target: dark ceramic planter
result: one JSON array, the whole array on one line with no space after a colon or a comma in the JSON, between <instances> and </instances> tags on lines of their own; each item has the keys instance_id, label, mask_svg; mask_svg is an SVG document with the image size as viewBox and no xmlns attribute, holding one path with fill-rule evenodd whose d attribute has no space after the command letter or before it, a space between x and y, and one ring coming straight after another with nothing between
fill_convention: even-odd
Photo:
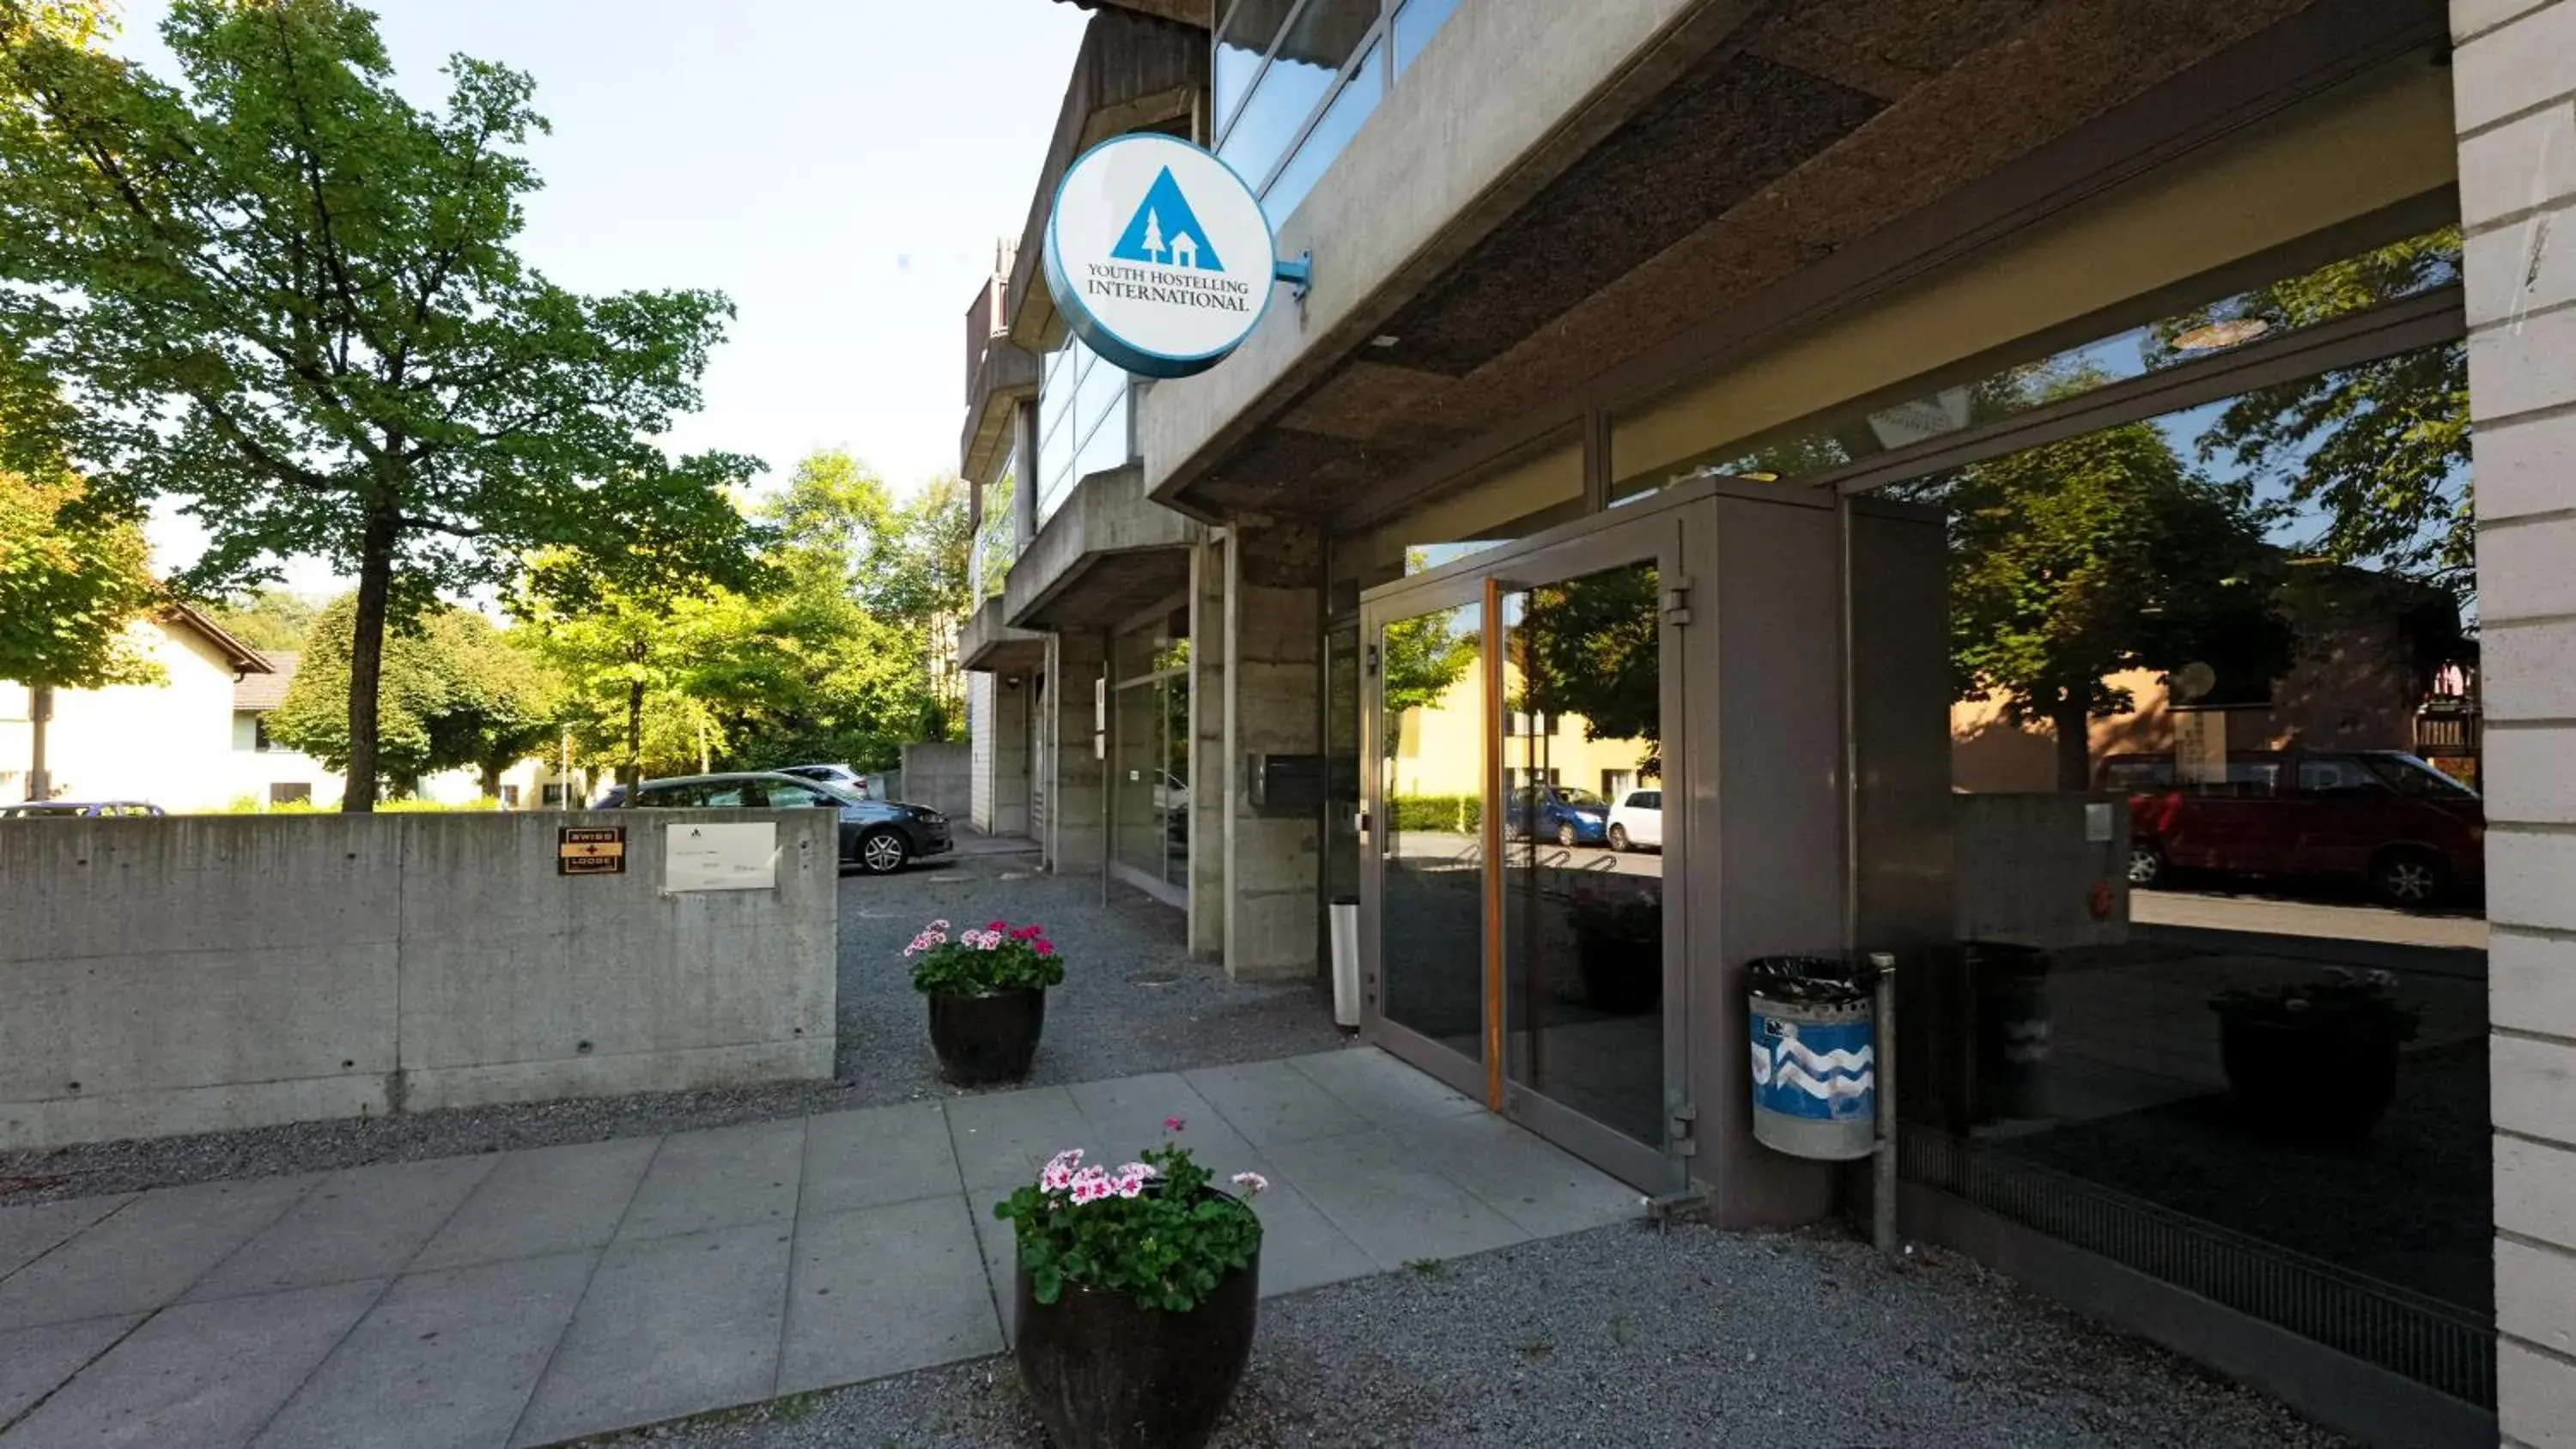
<instances>
[{"instance_id":1,"label":"dark ceramic planter","mask_svg":"<svg viewBox=\"0 0 2576 1449\"><path fill-rule=\"evenodd\" d=\"M2365 1137L2390 1106L2394 1093L2401 1043L2394 1033L2298 1027L2222 1014L2222 1060L2232 1096L2250 1124L2270 1135L2297 1141L2348 1143Z\"/></svg>"},{"instance_id":2,"label":"dark ceramic planter","mask_svg":"<svg viewBox=\"0 0 2576 1449\"><path fill-rule=\"evenodd\" d=\"M969 1086L1022 1078L1028 1074L1041 1036L1045 1010L1045 989L1034 987L982 996L928 994L929 1033L945 1079L955 1084Z\"/></svg>"},{"instance_id":3,"label":"dark ceramic planter","mask_svg":"<svg viewBox=\"0 0 2576 1449\"><path fill-rule=\"evenodd\" d=\"M1201 1449L1212 1435L1248 1362L1257 1320L1258 1250L1252 1263L1220 1280L1213 1293L1190 1312L1176 1314L1145 1308L1124 1294L1068 1285L1053 1305L1038 1304L1028 1269L1017 1270L1015 1356L1024 1390L1048 1434L1052 1449Z\"/></svg>"},{"instance_id":4,"label":"dark ceramic planter","mask_svg":"<svg viewBox=\"0 0 2576 1449\"><path fill-rule=\"evenodd\" d=\"M1581 934L1577 938L1577 964L1586 1003L1597 1010L1614 1015L1639 1015L1653 1011L1660 1002L1663 968L1661 941Z\"/></svg>"}]
</instances>

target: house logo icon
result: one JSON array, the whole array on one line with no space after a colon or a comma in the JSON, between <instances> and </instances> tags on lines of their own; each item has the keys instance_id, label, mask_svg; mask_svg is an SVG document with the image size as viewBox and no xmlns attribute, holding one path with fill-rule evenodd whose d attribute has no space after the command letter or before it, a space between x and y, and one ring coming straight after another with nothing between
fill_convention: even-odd
<instances>
[{"instance_id":1,"label":"house logo icon","mask_svg":"<svg viewBox=\"0 0 2576 1449\"><path fill-rule=\"evenodd\" d=\"M1114 258L1187 270L1222 271L1224 266L1169 168L1163 166L1111 253Z\"/></svg>"}]
</instances>

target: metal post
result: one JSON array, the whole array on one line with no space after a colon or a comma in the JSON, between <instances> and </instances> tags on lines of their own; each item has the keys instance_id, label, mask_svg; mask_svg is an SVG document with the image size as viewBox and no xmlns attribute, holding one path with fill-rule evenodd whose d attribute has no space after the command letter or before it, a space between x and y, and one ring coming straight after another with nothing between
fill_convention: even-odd
<instances>
[{"instance_id":1,"label":"metal post","mask_svg":"<svg viewBox=\"0 0 2576 1449\"><path fill-rule=\"evenodd\" d=\"M1897 1214L1897 1117L1895 1013L1897 959L1893 953L1877 952L1868 957L1876 975L1874 1009L1874 1073L1878 1136L1873 1155L1873 1242L1878 1251L1892 1258L1900 1255Z\"/></svg>"}]
</instances>

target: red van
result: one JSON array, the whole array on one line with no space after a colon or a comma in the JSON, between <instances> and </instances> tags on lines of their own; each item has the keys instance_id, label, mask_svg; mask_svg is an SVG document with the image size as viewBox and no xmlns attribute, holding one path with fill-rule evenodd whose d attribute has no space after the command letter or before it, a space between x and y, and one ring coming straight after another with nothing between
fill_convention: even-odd
<instances>
[{"instance_id":1,"label":"red van","mask_svg":"<svg viewBox=\"0 0 2576 1449\"><path fill-rule=\"evenodd\" d=\"M2172 870L2201 870L2228 874L2359 878L2385 905L2423 907L2482 884L2484 816L2480 796L2413 755L2396 751L2232 751L2223 771L2178 772L2171 754L2123 754L2106 757L2099 770L2098 789L2127 794L2131 812L2130 882L2139 888L2155 885Z\"/></svg>"}]
</instances>

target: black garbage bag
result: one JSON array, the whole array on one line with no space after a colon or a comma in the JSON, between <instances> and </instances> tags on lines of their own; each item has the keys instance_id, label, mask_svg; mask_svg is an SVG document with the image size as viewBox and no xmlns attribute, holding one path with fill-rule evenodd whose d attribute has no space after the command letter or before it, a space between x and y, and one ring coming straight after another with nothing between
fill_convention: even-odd
<instances>
[{"instance_id":1,"label":"black garbage bag","mask_svg":"<svg viewBox=\"0 0 2576 1449\"><path fill-rule=\"evenodd\" d=\"M1870 998L1876 983L1876 970L1863 958L1840 955L1782 955L1757 958L1748 964L1749 988L1753 994L1777 1002L1814 1005L1848 1005Z\"/></svg>"}]
</instances>

